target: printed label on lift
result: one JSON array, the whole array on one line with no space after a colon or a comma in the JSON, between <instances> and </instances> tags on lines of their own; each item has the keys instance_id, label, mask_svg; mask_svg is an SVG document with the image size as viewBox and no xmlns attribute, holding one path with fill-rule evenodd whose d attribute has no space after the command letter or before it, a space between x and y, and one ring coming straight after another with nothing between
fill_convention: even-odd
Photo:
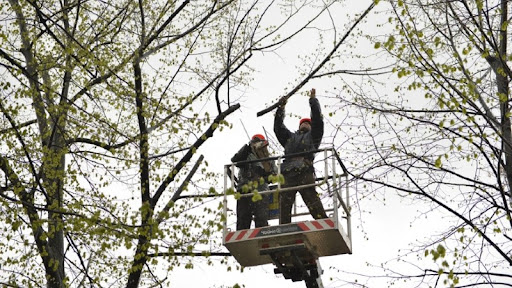
<instances>
[{"instance_id":1,"label":"printed label on lift","mask_svg":"<svg viewBox=\"0 0 512 288\"><path fill-rule=\"evenodd\" d=\"M256 236L256 237L261 236L268 236L281 234L285 233L298 232L303 230L296 224L288 224L286 225L282 225L274 227L266 227L262 228Z\"/></svg>"}]
</instances>

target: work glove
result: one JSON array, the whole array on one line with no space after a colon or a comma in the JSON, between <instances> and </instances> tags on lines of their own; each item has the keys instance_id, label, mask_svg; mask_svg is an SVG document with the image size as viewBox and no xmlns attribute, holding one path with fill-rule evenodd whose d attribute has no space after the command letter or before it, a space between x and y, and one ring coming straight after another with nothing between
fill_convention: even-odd
<instances>
[{"instance_id":1,"label":"work glove","mask_svg":"<svg viewBox=\"0 0 512 288\"><path fill-rule=\"evenodd\" d=\"M310 91L309 96L311 98L315 98L316 96L316 91L313 87Z\"/></svg>"},{"instance_id":2,"label":"work glove","mask_svg":"<svg viewBox=\"0 0 512 288\"><path fill-rule=\"evenodd\" d=\"M287 103L287 99L285 98L281 98L278 102L278 109L280 109L284 110L285 106Z\"/></svg>"}]
</instances>

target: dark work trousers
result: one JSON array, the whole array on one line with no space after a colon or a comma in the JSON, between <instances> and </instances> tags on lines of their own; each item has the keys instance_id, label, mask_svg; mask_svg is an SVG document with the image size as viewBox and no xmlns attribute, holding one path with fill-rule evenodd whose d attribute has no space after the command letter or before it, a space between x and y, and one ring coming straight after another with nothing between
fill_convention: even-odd
<instances>
[{"instance_id":1,"label":"dark work trousers","mask_svg":"<svg viewBox=\"0 0 512 288\"><path fill-rule=\"evenodd\" d=\"M291 223L291 213L293 204L295 200L296 193L299 192L310 213L314 219L320 219L327 218L327 216L320 199L316 191L314 186L299 190L279 191L280 207L280 224ZM306 171L301 173L289 175L285 175L285 182L282 188L292 187L315 183L314 172Z\"/></svg>"},{"instance_id":2,"label":"dark work trousers","mask_svg":"<svg viewBox=\"0 0 512 288\"><path fill-rule=\"evenodd\" d=\"M254 216L255 227L261 227L268 226L268 213L269 199L268 195L261 195L262 199L254 202L252 199L252 193L249 193L250 196L242 197L237 201L237 230L250 229L253 214ZM260 191L268 190L268 187L260 187L259 190Z\"/></svg>"}]
</instances>

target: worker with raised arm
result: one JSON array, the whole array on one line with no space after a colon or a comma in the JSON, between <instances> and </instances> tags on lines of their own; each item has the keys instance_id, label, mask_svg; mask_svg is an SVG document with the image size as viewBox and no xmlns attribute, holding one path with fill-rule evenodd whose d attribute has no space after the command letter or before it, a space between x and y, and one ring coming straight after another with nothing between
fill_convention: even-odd
<instances>
[{"instance_id":1,"label":"worker with raised arm","mask_svg":"<svg viewBox=\"0 0 512 288\"><path fill-rule=\"evenodd\" d=\"M285 109L286 101L281 102L276 112L274 122L274 131L278 140L285 150L285 156L297 153L317 150L321 142L324 131L324 124L319 101L316 97L315 89L311 89L309 96L309 103L311 111L311 118L302 118L299 122L299 128L296 132L292 132L284 125ZM279 191L280 211L280 224L291 223L291 212L296 193L299 192L311 215L316 219L328 218L314 186L303 188L303 189L284 191ZM311 153L294 157L286 157L281 166L281 173L283 174L285 182L282 187L285 188L315 183L315 174L313 165L314 153Z\"/></svg>"},{"instance_id":2,"label":"worker with raised arm","mask_svg":"<svg viewBox=\"0 0 512 288\"><path fill-rule=\"evenodd\" d=\"M268 176L277 173L277 168L274 161L266 160L265 161L235 164L239 168L238 191L243 195L250 194L255 188L258 191L264 191L269 189L268 184ZM242 196L237 202L237 206L236 210L237 216L237 230L250 229L252 218L254 218L255 227L261 227L268 226L268 214L269 199L268 195L253 194L253 196ZM244 145L231 159L232 163L268 158L269 156L268 147L268 143L263 135L259 134L255 134L251 139L249 143Z\"/></svg>"}]
</instances>

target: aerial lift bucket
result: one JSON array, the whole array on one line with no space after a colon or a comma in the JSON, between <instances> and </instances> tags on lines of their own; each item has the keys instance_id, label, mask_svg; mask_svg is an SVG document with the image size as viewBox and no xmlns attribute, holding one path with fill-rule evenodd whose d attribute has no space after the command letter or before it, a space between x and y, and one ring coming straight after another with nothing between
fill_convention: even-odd
<instances>
[{"instance_id":1,"label":"aerial lift bucket","mask_svg":"<svg viewBox=\"0 0 512 288\"><path fill-rule=\"evenodd\" d=\"M348 185L348 175L344 166L334 148L324 148L314 152L323 152L324 176L317 179L314 184L295 187L281 188L279 183L270 187L269 191L260 191L259 193L270 198L269 211L269 219L278 219L279 214L278 195L279 191L295 190L313 185L327 187L326 192L322 200L324 205L327 204L331 207L325 210L329 213L329 218L312 220L304 220L304 215L310 214L297 212L297 208L292 215L292 223L272 225L264 227L242 230L232 230L228 221L228 211L237 202L226 191L236 191L236 178L234 177L235 163L225 165L224 222L223 244L240 264L245 267L269 264L275 264L275 274L282 274L285 278L294 281L305 281L308 287L322 287L320 276L322 272L318 261L319 257L329 256L352 253L350 211ZM282 157L272 157L258 160L277 160L279 171ZM336 174L336 168L342 168L343 174Z\"/></svg>"}]
</instances>

